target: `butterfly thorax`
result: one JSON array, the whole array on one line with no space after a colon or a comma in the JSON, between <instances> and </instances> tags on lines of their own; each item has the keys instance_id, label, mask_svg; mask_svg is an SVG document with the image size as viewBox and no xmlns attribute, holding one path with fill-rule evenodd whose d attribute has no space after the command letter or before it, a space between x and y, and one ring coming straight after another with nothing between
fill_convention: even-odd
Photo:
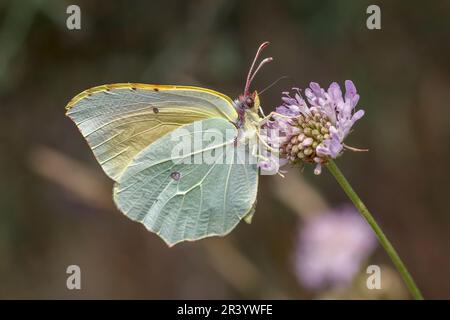
<instances>
[{"instance_id":1,"label":"butterfly thorax","mask_svg":"<svg viewBox=\"0 0 450 320\"><path fill-rule=\"evenodd\" d=\"M237 128L244 128L247 122L253 122L259 119L258 110L260 104L258 95L256 91L252 93L247 93L239 96L234 102L234 106L238 115L238 120L237 118L236 124Z\"/></svg>"},{"instance_id":2,"label":"butterfly thorax","mask_svg":"<svg viewBox=\"0 0 450 320\"><path fill-rule=\"evenodd\" d=\"M256 91L253 93L239 96L239 98L234 101L234 106L238 115L238 117L235 124L239 132L238 137L238 142L245 144L254 139L256 136L261 118L258 113L259 105L259 98Z\"/></svg>"}]
</instances>

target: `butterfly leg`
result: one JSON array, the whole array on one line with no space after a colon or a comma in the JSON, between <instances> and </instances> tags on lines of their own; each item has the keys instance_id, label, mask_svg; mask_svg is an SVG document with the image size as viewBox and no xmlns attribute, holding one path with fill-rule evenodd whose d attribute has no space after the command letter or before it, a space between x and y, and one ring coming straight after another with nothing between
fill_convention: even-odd
<instances>
[{"instance_id":1,"label":"butterfly leg","mask_svg":"<svg viewBox=\"0 0 450 320\"><path fill-rule=\"evenodd\" d=\"M259 106L259 111L264 118L266 117L264 112L261 106Z\"/></svg>"},{"instance_id":2,"label":"butterfly leg","mask_svg":"<svg viewBox=\"0 0 450 320\"><path fill-rule=\"evenodd\" d=\"M260 119L259 123L258 121L258 126L260 127L266 123L271 117L275 115L282 118L289 119L295 119L296 117L287 116L276 112L274 111L272 111L266 116Z\"/></svg>"},{"instance_id":3,"label":"butterfly leg","mask_svg":"<svg viewBox=\"0 0 450 320\"><path fill-rule=\"evenodd\" d=\"M268 151L277 153L279 152L268 144L267 143L261 136L257 131L256 134L259 140L264 146Z\"/></svg>"},{"instance_id":4,"label":"butterfly leg","mask_svg":"<svg viewBox=\"0 0 450 320\"><path fill-rule=\"evenodd\" d=\"M258 148L257 149L256 144L254 148L252 148L252 156L256 158L259 161L272 162L273 164L273 159L269 159L269 158L262 155L257 152ZM284 178L285 177L282 172L281 173L279 169L277 172L277 174L280 176Z\"/></svg>"}]
</instances>

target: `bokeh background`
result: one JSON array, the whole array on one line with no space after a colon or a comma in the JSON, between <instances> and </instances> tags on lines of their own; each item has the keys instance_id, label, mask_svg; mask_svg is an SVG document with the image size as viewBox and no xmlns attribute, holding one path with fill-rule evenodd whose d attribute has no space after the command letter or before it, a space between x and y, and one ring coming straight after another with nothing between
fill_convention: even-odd
<instances>
[{"instance_id":1,"label":"bokeh background","mask_svg":"<svg viewBox=\"0 0 450 320\"><path fill-rule=\"evenodd\" d=\"M272 41L266 53L276 59L259 73L253 87L260 90L281 76L288 76L262 95L262 102L266 112L280 104L280 93L294 86L305 88L311 80L326 86L333 81L354 80L361 96L359 105L367 112L347 141L352 146L370 148L368 153L347 153L337 161L391 239L427 298L450 298L450 216L448 208L450 189L449 149L450 121L450 1L315 1L311 0L259 1L224 0L220 1L1 1L0 6L0 298L285 298L298 299L321 298L410 298L387 256L379 246L361 266L361 273L346 287L310 290L296 276L294 264L299 229L312 214L349 202L327 171L316 177L309 166L303 172L291 168L285 180L278 176L261 177L257 210L252 225L241 223L229 236L181 244L170 249L155 235L125 217L115 209L111 197L112 183L103 173L74 124L64 116L64 106L75 94L89 87L105 83L126 82L197 85L214 89L235 97L242 91L245 76L257 46L263 41ZM368 264L382 265L382 290L365 289L365 269ZM66 267L73 264L79 265L82 273L82 291L66 289ZM371 3L381 6L381 30L368 30L366 9ZM68 30L66 9L72 3L81 7L81 30Z\"/></svg>"}]
</instances>

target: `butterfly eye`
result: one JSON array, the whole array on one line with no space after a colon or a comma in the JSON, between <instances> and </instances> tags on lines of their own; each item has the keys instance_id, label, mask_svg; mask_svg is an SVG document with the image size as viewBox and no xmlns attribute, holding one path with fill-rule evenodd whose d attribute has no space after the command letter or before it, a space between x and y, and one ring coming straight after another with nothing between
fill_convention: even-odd
<instances>
[{"instance_id":1,"label":"butterfly eye","mask_svg":"<svg viewBox=\"0 0 450 320\"><path fill-rule=\"evenodd\" d=\"M246 106L249 108L253 107L254 102L253 98L249 97L247 97L245 101Z\"/></svg>"}]
</instances>

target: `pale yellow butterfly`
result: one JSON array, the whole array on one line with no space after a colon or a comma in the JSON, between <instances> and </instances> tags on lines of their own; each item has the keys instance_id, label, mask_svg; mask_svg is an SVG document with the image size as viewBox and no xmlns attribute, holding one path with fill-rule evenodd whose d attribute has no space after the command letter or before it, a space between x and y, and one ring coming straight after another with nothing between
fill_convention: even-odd
<instances>
[{"instance_id":1,"label":"pale yellow butterfly","mask_svg":"<svg viewBox=\"0 0 450 320\"><path fill-rule=\"evenodd\" d=\"M68 116L73 120L88 143L96 158L107 175L115 181L114 200L118 208L131 219L141 222L149 230L158 234L167 244L172 245L184 240L195 240L214 235L224 235L230 232L243 217L249 222L255 207L258 182L258 168L256 163L248 163L246 157L251 158L248 142L256 140L261 119L258 111L260 104L257 92L250 93L249 86L260 67L273 59L265 58L253 72L259 53L269 44L265 42L259 48L249 71L243 95L234 101L224 94L204 88L172 85L156 85L129 83L104 85L89 89L75 96L66 107ZM226 137L225 131L234 133L222 142L208 141L196 146L177 161L173 160L173 150L177 147L173 137L178 135L194 139L198 126L203 133L219 133ZM225 147L233 147L231 163L187 163L189 159L200 154L205 156L212 151L219 155Z\"/></svg>"}]
</instances>

